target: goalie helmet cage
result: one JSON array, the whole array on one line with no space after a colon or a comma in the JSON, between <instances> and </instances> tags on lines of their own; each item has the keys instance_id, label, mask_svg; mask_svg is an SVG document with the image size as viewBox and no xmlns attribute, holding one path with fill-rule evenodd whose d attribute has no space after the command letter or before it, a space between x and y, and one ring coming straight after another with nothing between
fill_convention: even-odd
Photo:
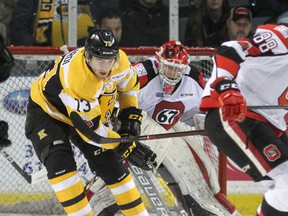
<instances>
[{"instance_id":1,"label":"goalie helmet cage","mask_svg":"<svg viewBox=\"0 0 288 216\"><path fill-rule=\"evenodd\" d=\"M49 64L53 62L57 56L63 55L63 53L59 48L49 47L8 47L15 59L15 63L12 68L10 77L6 82L1 83L0 94L0 119L9 122L9 136L12 142L11 146L5 149L22 169L26 173L30 175L39 171L43 166L37 158L30 141L26 139L24 131L25 119L25 110L27 105L31 83L35 80L37 76L48 68ZM0 213L9 214L20 214L61 215L65 213L57 200L48 181L41 182L34 185L28 184L22 176L7 162L3 156L0 156L0 171L1 175L0 182ZM209 78L212 66L211 57L215 51L213 48L188 48L192 64L201 70L205 78ZM217 171L219 176L219 182L222 193L226 194L226 157L216 151L214 146L209 146L215 150L205 150L214 161L214 167ZM137 48L122 48L127 54L131 62L141 61L149 57L154 56L157 47L141 47ZM91 179L94 175L89 169L87 162L84 158L82 153L73 145L73 149L77 164L78 170L81 176L85 176L82 181ZM70 52L74 48L69 48Z\"/></svg>"}]
</instances>

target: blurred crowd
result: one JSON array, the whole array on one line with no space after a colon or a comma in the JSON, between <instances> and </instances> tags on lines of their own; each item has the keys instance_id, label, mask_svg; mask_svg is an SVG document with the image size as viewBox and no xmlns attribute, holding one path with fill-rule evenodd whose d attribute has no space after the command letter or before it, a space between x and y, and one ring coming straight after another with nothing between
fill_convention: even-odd
<instances>
[{"instance_id":1,"label":"blurred crowd","mask_svg":"<svg viewBox=\"0 0 288 216\"><path fill-rule=\"evenodd\" d=\"M223 42L250 36L255 28L260 24L269 23L275 23L280 19L285 21L288 13L288 0L217 0L179 0L179 6L180 24L179 38L182 43L187 46L206 46L217 47ZM155 46L159 46L169 39L169 1L165 0L78 0L77 17L77 46L83 46L89 31L94 28L112 30L122 47ZM68 43L68 0L53 0L49 1L29 0L0 0L0 32L6 45L23 46L60 46Z\"/></svg>"}]
</instances>

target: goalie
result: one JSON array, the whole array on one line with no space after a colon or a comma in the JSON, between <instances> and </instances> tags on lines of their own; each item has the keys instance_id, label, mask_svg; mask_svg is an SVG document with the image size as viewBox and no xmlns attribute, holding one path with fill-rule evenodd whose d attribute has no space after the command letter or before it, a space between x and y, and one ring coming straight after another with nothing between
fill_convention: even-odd
<instances>
[{"instance_id":1,"label":"goalie","mask_svg":"<svg viewBox=\"0 0 288 216\"><path fill-rule=\"evenodd\" d=\"M162 45L154 57L138 63L133 64L140 78L139 107L148 113L146 115L153 119L147 121L143 121L142 130L147 134L151 134L161 132L162 128L169 132L191 130L194 125L193 116L200 112L199 108L204 86L204 82L202 73L190 63L189 56L185 47L179 41L171 40ZM219 193L217 174L211 173L213 168L209 158L200 146L199 141L196 137L187 137L183 138L174 138L169 140L160 140L156 142L146 142L157 155L157 162L160 166L161 162L178 184L180 188L188 215L207 215L212 213L216 215L230 215L228 211L213 197L213 193ZM195 152L205 165L207 170L211 170L209 174L210 178L211 190L209 187L203 188L195 184L207 185L190 149ZM211 197L203 195L210 192ZM204 192L205 188L211 191Z\"/></svg>"},{"instance_id":2,"label":"goalie","mask_svg":"<svg viewBox=\"0 0 288 216\"><path fill-rule=\"evenodd\" d=\"M142 130L143 134L147 134L164 133L176 131L192 130L193 122L193 116L200 112L199 107L202 96L204 85L202 73L192 65L189 65L189 56L185 47L178 41L171 40L163 44L154 57L141 62L134 63L133 65L137 72L140 79L141 88L138 97L140 108L148 114L143 116ZM188 137L186 138L177 138L152 141L146 141L145 144L149 145L153 151L157 153L157 163L165 166L168 171L179 185L186 207L188 215L231 215L227 210L228 206L223 206L215 199L213 195L219 192L218 178L216 172L214 175L212 165L209 158L201 146L197 146L199 139ZM210 182L206 183L189 148L193 148L205 165L211 177ZM195 178L207 187L204 188L197 184ZM108 212L113 215L107 207L100 215ZM232 214L235 210L234 206L229 206ZM206 185L211 183L212 190Z\"/></svg>"}]
</instances>

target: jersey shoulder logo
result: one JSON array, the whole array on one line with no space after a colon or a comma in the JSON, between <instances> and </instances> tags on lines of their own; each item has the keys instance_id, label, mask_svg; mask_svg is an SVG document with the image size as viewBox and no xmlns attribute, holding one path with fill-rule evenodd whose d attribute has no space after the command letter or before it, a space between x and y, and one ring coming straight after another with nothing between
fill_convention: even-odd
<instances>
[{"instance_id":1,"label":"jersey shoulder logo","mask_svg":"<svg viewBox=\"0 0 288 216\"><path fill-rule=\"evenodd\" d=\"M136 70L139 77L144 76L148 75L147 74L147 71L142 63L138 63L134 65L133 65Z\"/></svg>"}]
</instances>

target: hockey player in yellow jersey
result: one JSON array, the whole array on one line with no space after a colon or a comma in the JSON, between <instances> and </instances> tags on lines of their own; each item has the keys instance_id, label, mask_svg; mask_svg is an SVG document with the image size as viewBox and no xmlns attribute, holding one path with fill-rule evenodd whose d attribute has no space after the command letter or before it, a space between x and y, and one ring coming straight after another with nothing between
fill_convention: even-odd
<instances>
[{"instance_id":1,"label":"hockey player in yellow jersey","mask_svg":"<svg viewBox=\"0 0 288 216\"><path fill-rule=\"evenodd\" d=\"M107 30L91 30L84 46L56 59L51 67L40 75L32 85L27 112L25 131L27 138L31 140L37 156L47 169L49 181L59 201L68 215L93 215L92 209L88 202L83 185L79 177L70 142L71 141L82 151L92 171L95 171L97 175L103 179L112 193L123 214L131 216L144 216L148 215L131 175L128 170L123 164L123 158L144 169L149 169L157 156L148 147L139 142L123 143L117 142L102 144L90 139L80 128L79 119L75 119L71 113L77 113L86 124L88 129L104 137L113 138L118 138L131 135L136 136L140 134L140 127L142 118L141 111L138 107L137 93L139 89L138 78L125 53L118 48L118 44L112 32ZM120 130L116 132L106 126L114 107L115 99L119 95L120 110L119 118L122 122Z\"/></svg>"}]
</instances>

